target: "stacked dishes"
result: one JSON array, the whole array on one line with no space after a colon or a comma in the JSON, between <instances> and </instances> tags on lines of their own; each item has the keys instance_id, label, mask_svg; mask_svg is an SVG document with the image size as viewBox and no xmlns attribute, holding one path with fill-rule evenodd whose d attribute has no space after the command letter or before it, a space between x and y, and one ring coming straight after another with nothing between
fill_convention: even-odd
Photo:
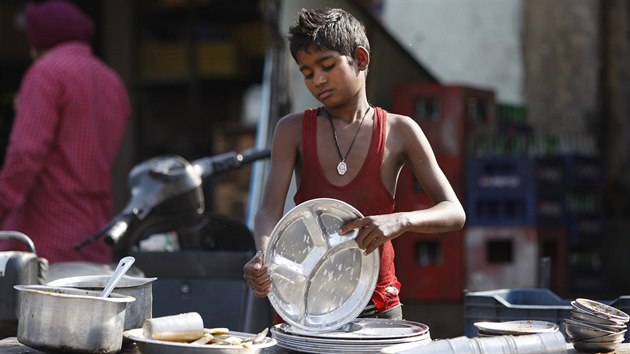
<instances>
[{"instance_id":1,"label":"stacked dishes","mask_svg":"<svg viewBox=\"0 0 630 354\"><path fill-rule=\"evenodd\" d=\"M309 333L301 331L288 324L280 324L271 328L272 337L276 340L279 346L295 351L309 353L380 353L384 348L395 345L407 343L414 343L418 345L431 342L428 326L417 322L371 318L356 319L338 329L329 332Z\"/></svg>"},{"instance_id":2,"label":"stacked dishes","mask_svg":"<svg viewBox=\"0 0 630 354\"><path fill-rule=\"evenodd\" d=\"M614 351L619 344L624 341L624 337L627 330L626 324L630 319L627 314L615 308L599 302L581 298L571 302L572 308L571 319L565 319L564 324L566 334L569 336L576 350L587 352L607 352Z\"/></svg>"},{"instance_id":3,"label":"stacked dishes","mask_svg":"<svg viewBox=\"0 0 630 354\"><path fill-rule=\"evenodd\" d=\"M349 204L337 199L321 198L307 201L295 207L283 216L272 231L264 257L265 263L269 269L273 285L268 297L272 306L285 322L271 328L271 334L279 346L299 352L314 353L378 353L385 347L397 344L431 342L427 325L407 321L382 319L356 319L368 304L375 289L380 267L380 259L378 250L366 256L355 241L358 229L341 235L338 230L349 221L362 217L361 213Z\"/></svg>"}]
</instances>

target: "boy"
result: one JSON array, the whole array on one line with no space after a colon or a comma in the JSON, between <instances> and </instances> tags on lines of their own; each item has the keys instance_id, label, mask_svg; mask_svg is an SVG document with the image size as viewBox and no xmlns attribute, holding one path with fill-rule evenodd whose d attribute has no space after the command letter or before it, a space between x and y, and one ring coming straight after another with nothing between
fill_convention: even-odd
<instances>
[{"instance_id":1,"label":"boy","mask_svg":"<svg viewBox=\"0 0 630 354\"><path fill-rule=\"evenodd\" d=\"M346 233L354 229L360 229L355 242L367 254L380 249L381 267L376 289L367 308L359 317L374 317L402 319L402 311L398 294L401 287L394 272L394 250L391 241L407 232L428 233L446 232L462 228L465 221L465 213L452 188L437 163L429 143L417 123L408 117L390 113L369 104L366 95L366 77L370 59L369 44L363 25L353 16L341 9L302 9L289 32L290 49L309 91L324 106L285 116L278 122L272 143L271 166L260 208L255 218L254 235L258 252L244 267L244 277L259 298L268 295L271 289L271 280L268 270L263 263L263 252L267 246L270 233L283 214L285 200L294 170L298 189L294 197L296 205L313 198L334 198L344 201L359 210L365 217L350 222L342 227L340 233ZM404 164L409 164L425 190L436 204L427 210L394 213L394 196L398 176Z\"/></svg>"}]
</instances>

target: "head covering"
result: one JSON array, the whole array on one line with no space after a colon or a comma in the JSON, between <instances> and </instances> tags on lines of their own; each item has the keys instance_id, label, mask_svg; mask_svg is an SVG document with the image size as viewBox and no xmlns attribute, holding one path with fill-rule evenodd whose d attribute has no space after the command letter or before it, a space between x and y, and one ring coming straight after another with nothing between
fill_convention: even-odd
<instances>
[{"instance_id":1,"label":"head covering","mask_svg":"<svg viewBox=\"0 0 630 354\"><path fill-rule=\"evenodd\" d=\"M60 43L68 41L79 41L90 42L94 32L94 23L92 19L71 2L62 0L54 0L41 3L30 2L26 7L25 14L25 27L31 46L37 49L48 49Z\"/></svg>"}]
</instances>

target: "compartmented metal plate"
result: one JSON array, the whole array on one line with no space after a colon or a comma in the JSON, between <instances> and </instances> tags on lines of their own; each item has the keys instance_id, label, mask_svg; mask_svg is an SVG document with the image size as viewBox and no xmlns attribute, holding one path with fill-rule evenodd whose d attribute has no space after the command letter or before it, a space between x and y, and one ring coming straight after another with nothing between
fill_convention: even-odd
<instances>
[{"instance_id":1,"label":"compartmented metal plate","mask_svg":"<svg viewBox=\"0 0 630 354\"><path fill-rule=\"evenodd\" d=\"M356 318L368 303L375 288L380 268L380 260L378 250L366 256L353 239L358 235L358 229L343 235L338 234L340 227L351 220L362 217L360 212L348 204L335 199L321 198L308 201L293 208L276 225L270 236L270 241L264 256L265 264L269 267L273 284L272 290L268 297L275 310L287 323L293 326L295 331L320 332L336 329Z\"/></svg>"}]
</instances>

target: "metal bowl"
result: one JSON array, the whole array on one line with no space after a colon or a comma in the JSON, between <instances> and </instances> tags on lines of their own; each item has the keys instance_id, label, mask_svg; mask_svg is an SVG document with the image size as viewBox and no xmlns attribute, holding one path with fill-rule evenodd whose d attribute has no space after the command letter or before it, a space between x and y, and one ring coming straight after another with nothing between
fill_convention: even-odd
<instances>
[{"instance_id":1,"label":"metal bowl","mask_svg":"<svg viewBox=\"0 0 630 354\"><path fill-rule=\"evenodd\" d=\"M126 304L126 311L124 329L127 330L141 327L146 319L152 318L152 283L158 278L131 277L133 276L124 275L114 289L115 293L134 297L137 300ZM78 276L58 279L48 283L49 286L68 287L90 290L102 291L105 286L111 277L110 275L91 275L89 276Z\"/></svg>"},{"instance_id":2,"label":"metal bowl","mask_svg":"<svg viewBox=\"0 0 630 354\"><path fill-rule=\"evenodd\" d=\"M574 342L573 345L574 349L580 352L597 353L612 352L618 347L621 342L597 342L593 343L583 342Z\"/></svg>"},{"instance_id":3,"label":"metal bowl","mask_svg":"<svg viewBox=\"0 0 630 354\"><path fill-rule=\"evenodd\" d=\"M309 200L293 208L280 220L271 233L269 244L264 256L265 263L269 269L273 283L271 292L268 297L276 312L289 324L305 333L322 332L338 328L356 318L369 302L375 288L380 268L380 260L378 250L366 256L356 243L355 238L358 234L358 229L342 236L338 232L341 226L350 221L362 217L360 212L348 204L338 200L327 198Z\"/></svg>"},{"instance_id":4,"label":"metal bowl","mask_svg":"<svg viewBox=\"0 0 630 354\"><path fill-rule=\"evenodd\" d=\"M610 342L623 341L624 341L626 331L622 331L622 332L612 334L608 334L600 337L590 338L584 339L579 341L587 343Z\"/></svg>"},{"instance_id":5,"label":"metal bowl","mask_svg":"<svg viewBox=\"0 0 630 354\"><path fill-rule=\"evenodd\" d=\"M630 320L630 316L624 312L614 307L595 301L583 298L579 298L571 303L573 307L596 316L611 320L617 322L621 324L628 322Z\"/></svg>"},{"instance_id":6,"label":"metal bowl","mask_svg":"<svg viewBox=\"0 0 630 354\"><path fill-rule=\"evenodd\" d=\"M613 332L618 332L623 331L627 329L626 325L615 323L617 322L609 322L605 323L606 320L599 317L576 311L572 311L571 315L571 319L581 323L602 329Z\"/></svg>"},{"instance_id":7,"label":"metal bowl","mask_svg":"<svg viewBox=\"0 0 630 354\"><path fill-rule=\"evenodd\" d=\"M596 338L605 340L609 339L617 338L617 336L621 336L622 339L626 331L616 332L610 331L602 329L580 322L569 319L565 319L564 322L565 331L573 341L581 341Z\"/></svg>"}]
</instances>

